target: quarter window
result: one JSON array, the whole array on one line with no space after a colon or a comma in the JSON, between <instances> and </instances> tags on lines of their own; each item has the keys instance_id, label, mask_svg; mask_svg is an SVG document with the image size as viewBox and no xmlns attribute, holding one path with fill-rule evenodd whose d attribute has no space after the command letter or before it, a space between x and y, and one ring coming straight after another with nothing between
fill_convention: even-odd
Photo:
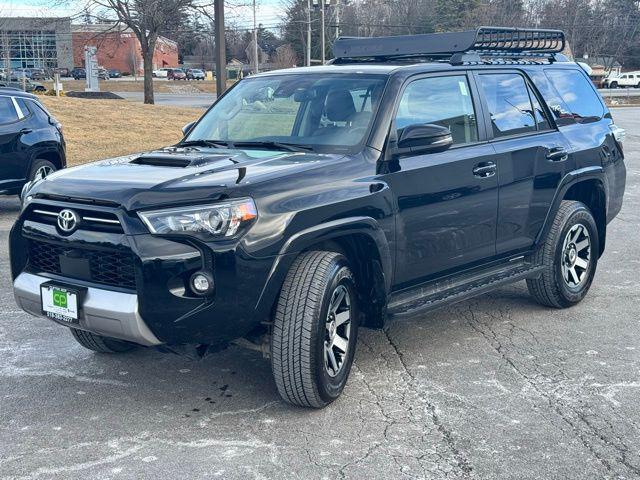
<instances>
[{"instance_id":1,"label":"quarter window","mask_svg":"<svg viewBox=\"0 0 640 480\"><path fill-rule=\"evenodd\" d=\"M591 83L580 71L564 69L546 69L545 73L550 82L558 92L569 109L573 118L578 122L583 123L600 120L604 113L604 108Z\"/></svg>"},{"instance_id":2,"label":"quarter window","mask_svg":"<svg viewBox=\"0 0 640 480\"><path fill-rule=\"evenodd\" d=\"M484 74L479 76L480 84L486 99L490 114L494 137L498 137L535 132L537 128L536 114L532 105L527 86L523 77L518 74Z\"/></svg>"},{"instance_id":3,"label":"quarter window","mask_svg":"<svg viewBox=\"0 0 640 480\"><path fill-rule=\"evenodd\" d=\"M446 127L451 131L454 144L461 144L474 142L478 140L478 132L475 112L467 78L463 74L458 76L436 77L426 78L414 81L407 86L401 99L395 121L398 134L407 126L417 124L434 124Z\"/></svg>"},{"instance_id":4,"label":"quarter window","mask_svg":"<svg viewBox=\"0 0 640 480\"><path fill-rule=\"evenodd\" d=\"M18 120L18 115L11 98L7 97L0 97L0 124L7 124L12 123Z\"/></svg>"}]
</instances>

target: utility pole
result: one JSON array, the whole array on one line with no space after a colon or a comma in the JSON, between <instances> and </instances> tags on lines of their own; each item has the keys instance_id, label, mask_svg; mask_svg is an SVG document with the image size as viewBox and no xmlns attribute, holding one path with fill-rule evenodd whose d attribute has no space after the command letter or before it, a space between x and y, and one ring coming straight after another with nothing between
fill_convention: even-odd
<instances>
[{"instance_id":1,"label":"utility pole","mask_svg":"<svg viewBox=\"0 0 640 480\"><path fill-rule=\"evenodd\" d=\"M323 66L326 62L325 41L325 0L320 0L321 4L321 62Z\"/></svg>"},{"instance_id":2,"label":"utility pole","mask_svg":"<svg viewBox=\"0 0 640 480\"><path fill-rule=\"evenodd\" d=\"M224 0L214 0L214 13L215 17L214 22L216 46L215 44L216 64L216 79L217 95L219 96L223 94L226 89L226 56L225 35L224 12Z\"/></svg>"},{"instance_id":3,"label":"utility pole","mask_svg":"<svg viewBox=\"0 0 640 480\"><path fill-rule=\"evenodd\" d=\"M310 0L308 0L307 13L307 34L306 57L306 65L311 67L311 11L312 5Z\"/></svg>"},{"instance_id":4,"label":"utility pole","mask_svg":"<svg viewBox=\"0 0 640 480\"><path fill-rule=\"evenodd\" d=\"M253 0L253 38L254 44L253 48L254 52L254 72L255 74L259 73L259 68L258 45L258 34L257 30L256 11L256 0Z\"/></svg>"},{"instance_id":5,"label":"utility pole","mask_svg":"<svg viewBox=\"0 0 640 480\"><path fill-rule=\"evenodd\" d=\"M336 41L339 37L340 35L340 0L336 0L335 10L336 14L336 26L335 37Z\"/></svg>"}]
</instances>

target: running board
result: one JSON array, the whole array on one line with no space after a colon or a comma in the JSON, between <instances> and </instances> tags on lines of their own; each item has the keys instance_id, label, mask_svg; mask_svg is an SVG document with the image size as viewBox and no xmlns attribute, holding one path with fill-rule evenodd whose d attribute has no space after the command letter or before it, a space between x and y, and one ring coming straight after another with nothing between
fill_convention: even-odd
<instances>
[{"instance_id":1,"label":"running board","mask_svg":"<svg viewBox=\"0 0 640 480\"><path fill-rule=\"evenodd\" d=\"M520 259L506 264L449 277L424 284L392 294L388 307L388 313L390 317L406 317L462 301L493 290L501 286L530 278L537 278L541 274L542 266L537 266Z\"/></svg>"}]
</instances>

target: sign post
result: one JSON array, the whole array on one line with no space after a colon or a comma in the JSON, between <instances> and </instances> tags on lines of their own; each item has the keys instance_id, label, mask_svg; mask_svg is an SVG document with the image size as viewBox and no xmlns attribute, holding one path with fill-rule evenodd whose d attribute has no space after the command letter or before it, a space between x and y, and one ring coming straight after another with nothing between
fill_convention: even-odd
<instances>
[{"instance_id":1,"label":"sign post","mask_svg":"<svg viewBox=\"0 0 640 480\"><path fill-rule=\"evenodd\" d=\"M86 87L85 92L98 92L100 91L98 79L97 47L93 46L85 46L84 50L85 54Z\"/></svg>"}]
</instances>

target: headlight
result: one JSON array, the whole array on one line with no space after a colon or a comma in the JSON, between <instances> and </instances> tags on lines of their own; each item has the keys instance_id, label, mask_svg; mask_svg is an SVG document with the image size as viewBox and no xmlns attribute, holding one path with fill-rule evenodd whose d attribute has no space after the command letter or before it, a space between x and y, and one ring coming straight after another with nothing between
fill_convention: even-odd
<instances>
[{"instance_id":1,"label":"headlight","mask_svg":"<svg viewBox=\"0 0 640 480\"><path fill-rule=\"evenodd\" d=\"M229 201L224 203L139 212L138 214L152 234L169 234L173 233L202 234L209 236L227 238L232 237L252 223L257 217L257 212L253 200L247 198Z\"/></svg>"}]
</instances>

